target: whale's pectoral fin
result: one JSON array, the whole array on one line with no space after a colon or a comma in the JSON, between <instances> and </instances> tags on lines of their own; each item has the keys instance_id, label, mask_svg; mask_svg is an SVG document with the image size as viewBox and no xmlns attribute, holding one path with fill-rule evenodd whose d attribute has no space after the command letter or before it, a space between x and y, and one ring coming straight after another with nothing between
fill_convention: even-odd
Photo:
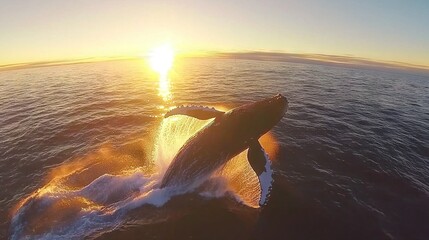
<instances>
[{"instance_id":1,"label":"whale's pectoral fin","mask_svg":"<svg viewBox=\"0 0 429 240\"><path fill-rule=\"evenodd\" d=\"M177 115L184 115L196 118L202 120L207 120L213 118L215 118L224 114L224 112L216 110L217 109L207 107L199 106L181 106L176 108L175 108L166 113L164 117L166 118L170 116Z\"/></svg>"},{"instance_id":2,"label":"whale's pectoral fin","mask_svg":"<svg viewBox=\"0 0 429 240\"><path fill-rule=\"evenodd\" d=\"M271 189L271 186L273 181L272 174L273 176L273 171L271 167L271 162L268 156L260 144L257 140L251 143L248 152L248 161L258 177L261 189L261 194L259 204L261 207L267 203Z\"/></svg>"}]
</instances>

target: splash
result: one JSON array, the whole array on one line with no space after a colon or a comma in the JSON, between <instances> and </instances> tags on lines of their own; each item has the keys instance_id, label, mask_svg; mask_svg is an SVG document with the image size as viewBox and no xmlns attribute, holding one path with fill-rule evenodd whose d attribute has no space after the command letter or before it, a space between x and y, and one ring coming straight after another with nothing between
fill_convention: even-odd
<instances>
[{"instance_id":1,"label":"splash","mask_svg":"<svg viewBox=\"0 0 429 240\"><path fill-rule=\"evenodd\" d=\"M245 151L226 164L222 169L203 181L205 183L196 189L183 189L179 192L167 188L163 189L158 188L164 174L175 155L188 138L206 125L210 121L203 121L183 116L175 116L162 121L157 132L153 149L147 147L151 141L140 140L126 145L120 149L116 149L108 145L102 147L97 151L53 169L48 175L45 185L20 202L13 211L13 216L11 226L11 239L42 239L95 237L104 232L118 228L126 222L127 216L134 210L148 205L156 207L161 207L173 197L188 192L196 192L202 196L212 198L231 196L238 201L252 208L257 208L260 194L258 179L248 163ZM262 145L268 139L273 140L270 136L262 138ZM273 153L272 149L268 147L268 153Z\"/></svg>"}]
</instances>

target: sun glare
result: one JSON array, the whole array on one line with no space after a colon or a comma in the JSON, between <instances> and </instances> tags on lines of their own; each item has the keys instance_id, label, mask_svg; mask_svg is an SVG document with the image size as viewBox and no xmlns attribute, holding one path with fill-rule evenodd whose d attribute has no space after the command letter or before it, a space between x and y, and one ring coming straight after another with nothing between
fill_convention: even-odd
<instances>
[{"instance_id":1,"label":"sun glare","mask_svg":"<svg viewBox=\"0 0 429 240\"><path fill-rule=\"evenodd\" d=\"M149 61L151 66L153 70L157 72L162 76L166 76L170 69L171 69L174 59L174 51L171 45L165 45L161 46L154 49L150 52L149 57Z\"/></svg>"},{"instance_id":2,"label":"sun glare","mask_svg":"<svg viewBox=\"0 0 429 240\"><path fill-rule=\"evenodd\" d=\"M171 98L170 86L170 82L168 74L173 64L174 58L174 51L171 45L166 44L156 48L149 52L149 62L152 69L159 74L159 94L165 102L169 101Z\"/></svg>"}]
</instances>

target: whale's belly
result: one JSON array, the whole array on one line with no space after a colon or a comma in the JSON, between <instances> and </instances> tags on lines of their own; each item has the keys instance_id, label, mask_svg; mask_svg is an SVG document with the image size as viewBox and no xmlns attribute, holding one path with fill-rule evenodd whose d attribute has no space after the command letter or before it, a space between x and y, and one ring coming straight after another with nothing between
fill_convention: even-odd
<instances>
[{"instance_id":1,"label":"whale's belly","mask_svg":"<svg viewBox=\"0 0 429 240\"><path fill-rule=\"evenodd\" d=\"M200 183L206 179L210 175L226 163L229 159L229 153L219 152L214 152L209 149L205 149L205 147L191 146L183 149L176 155L164 176L161 187L176 186L187 186Z\"/></svg>"},{"instance_id":2,"label":"whale's belly","mask_svg":"<svg viewBox=\"0 0 429 240\"><path fill-rule=\"evenodd\" d=\"M247 148L243 145L238 145L234 146L225 141L201 137L197 137L186 143L175 156L165 174L160 187L177 186L182 186L186 187L194 184L197 185L205 181L210 175L223 166L226 162Z\"/></svg>"},{"instance_id":3,"label":"whale's belly","mask_svg":"<svg viewBox=\"0 0 429 240\"><path fill-rule=\"evenodd\" d=\"M182 186L186 187L200 184L208 178L213 173L224 165L229 160L243 151L248 147L246 141L232 131L230 127L224 125L215 121L208 125L193 136L186 142L175 156L165 174L160 187L176 186L174 187Z\"/></svg>"}]
</instances>

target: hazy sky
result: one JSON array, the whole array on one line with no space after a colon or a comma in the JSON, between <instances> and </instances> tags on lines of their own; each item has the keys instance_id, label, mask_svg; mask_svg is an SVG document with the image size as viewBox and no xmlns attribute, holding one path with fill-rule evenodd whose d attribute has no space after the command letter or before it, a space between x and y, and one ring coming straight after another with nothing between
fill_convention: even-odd
<instances>
[{"instance_id":1,"label":"hazy sky","mask_svg":"<svg viewBox=\"0 0 429 240\"><path fill-rule=\"evenodd\" d=\"M107 0L0 0L0 64L105 56L134 55L144 54L148 49L166 42L171 42L178 51L250 51L257 50L296 53L315 53L341 55L348 55L386 61L396 61L429 66L429 0L305 0L261 1L257 0L237 1L213 1Z\"/></svg>"}]
</instances>

